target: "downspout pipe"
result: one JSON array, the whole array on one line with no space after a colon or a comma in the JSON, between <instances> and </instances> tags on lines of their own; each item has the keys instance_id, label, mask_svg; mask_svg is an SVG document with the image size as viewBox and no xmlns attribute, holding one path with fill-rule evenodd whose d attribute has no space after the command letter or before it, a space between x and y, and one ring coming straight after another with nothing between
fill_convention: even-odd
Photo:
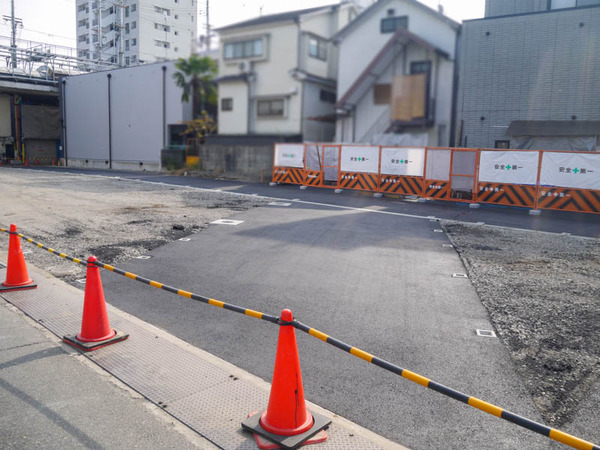
<instances>
[{"instance_id":1,"label":"downspout pipe","mask_svg":"<svg viewBox=\"0 0 600 450\"><path fill-rule=\"evenodd\" d=\"M111 99L111 82L112 74L108 73L107 75L108 97L108 135L109 133L108 140L108 144L109 152L108 157L109 165L109 169L112 169L112 134Z\"/></svg>"},{"instance_id":2,"label":"downspout pipe","mask_svg":"<svg viewBox=\"0 0 600 450\"><path fill-rule=\"evenodd\" d=\"M452 95L451 112L450 127L450 140L449 144L451 148L456 146L457 109L458 99L459 77L460 53L460 42L462 38L462 26L460 26L457 31L456 35L454 61ZM460 143L458 143L459 147Z\"/></svg>"}]
</instances>

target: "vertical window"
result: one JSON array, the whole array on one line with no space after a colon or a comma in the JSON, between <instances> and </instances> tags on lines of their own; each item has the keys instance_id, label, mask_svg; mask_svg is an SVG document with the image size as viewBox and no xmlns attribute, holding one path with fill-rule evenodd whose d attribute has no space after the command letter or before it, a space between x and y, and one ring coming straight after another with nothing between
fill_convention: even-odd
<instances>
[{"instance_id":1,"label":"vertical window","mask_svg":"<svg viewBox=\"0 0 600 450\"><path fill-rule=\"evenodd\" d=\"M131 24L127 23L125 25L125 34L129 34L130 32L130 25Z\"/></svg>"},{"instance_id":2,"label":"vertical window","mask_svg":"<svg viewBox=\"0 0 600 450\"><path fill-rule=\"evenodd\" d=\"M334 104L336 101L336 94L332 92L324 90L320 90L320 100L323 102Z\"/></svg>"},{"instance_id":3,"label":"vertical window","mask_svg":"<svg viewBox=\"0 0 600 450\"><path fill-rule=\"evenodd\" d=\"M309 39L309 56L322 60L326 60L327 56L327 42L324 40L317 37L311 36Z\"/></svg>"},{"instance_id":4,"label":"vertical window","mask_svg":"<svg viewBox=\"0 0 600 450\"><path fill-rule=\"evenodd\" d=\"M135 12L137 8L136 4L135 3L131 5L131 12Z\"/></svg>"},{"instance_id":5,"label":"vertical window","mask_svg":"<svg viewBox=\"0 0 600 450\"><path fill-rule=\"evenodd\" d=\"M128 6L126 7L125 8L125 17L129 17L129 6Z\"/></svg>"},{"instance_id":6,"label":"vertical window","mask_svg":"<svg viewBox=\"0 0 600 450\"><path fill-rule=\"evenodd\" d=\"M266 117L270 116L275 117L280 117L284 116L284 99L273 99L271 100L259 100L257 103L257 115L261 117Z\"/></svg>"},{"instance_id":7,"label":"vertical window","mask_svg":"<svg viewBox=\"0 0 600 450\"><path fill-rule=\"evenodd\" d=\"M233 98L222 98L221 101L221 110L224 111L232 111L233 109Z\"/></svg>"},{"instance_id":8,"label":"vertical window","mask_svg":"<svg viewBox=\"0 0 600 450\"><path fill-rule=\"evenodd\" d=\"M131 45L134 46L136 46L137 42L137 39L135 38L134 37L131 41Z\"/></svg>"},{"instance_id":9,"label":"vertical window","mask_svg":"<svg viewBox=\"0 0 600 450\"><path fill-rule=\"evenodd\" d=\"M136 29L137 24L136 21L132 21L134 22L131 22L131 29Z\"/></svg>"},{"instance_id":10,"label":"vertical window","mask_svg":"<svg viewBox=\"0 0 600 450\"><path fill-rule=\"evenodd\" d=\"M129 40L125 40L125 49L127 52L130 48L130 42Z\"/></svg>"},{"instance_id":11,"label":"vertical window","mask_svg":"<svg viewBox=\"0 0 600 450\"><path fill-rule=\"evenodd\" d=\"M127 56L125 58L125 65L128 66L130 65L130 58L131 57Z\"/></svg>"},{"instance_id":12,"label":"vertical window","mask_svg":"<svg viewBox=\"0 0 600 450\"><path fill-rule=\"evenodd\" d=\"M400 17L390 17L381 19L381 26L380 24L381 33L395 33L399 29L408 29L408 16L402 16Z\"/></svg>"}]
</instances>

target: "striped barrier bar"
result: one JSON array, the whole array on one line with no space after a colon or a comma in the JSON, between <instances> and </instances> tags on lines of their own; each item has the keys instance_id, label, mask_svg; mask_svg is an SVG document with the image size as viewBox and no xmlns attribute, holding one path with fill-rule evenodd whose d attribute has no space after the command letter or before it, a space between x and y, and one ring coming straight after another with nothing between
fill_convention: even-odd
<instances>
[{"instance_id":1,"label":"striped barrier bar","mask_svg":"<svg viewBox=\"0 0 600 450\"><path fill-rule=\"evenodd\" d=\"M321 186L323 181L323 173L320 171L315 171L305 170L304 185L307 186L312 186L314 187Z\"/></svg>"},{"instance_id":2,"label":"striped barrier bar","mask_svg":"<svg viewBox=\"0 0 600 450\"><path fill-rule=\"evenodd\" d=\"M339 188L350 189L372 191L378 191L378 175L370 173L350 172L340 172L340 179Z\"/></svg>"},{"instance_id":3,"label":"striped barrier bar","mask_svg":"<svg viewBox=\"0 0 600 450\"><path fill-rule=\"evenodd\" d=\"M567 188L540 186L538 196L538 208L567 211L593 213L600 213L600 191L596 190L587 190L571 188Z\"/></svg>"},{"instance_id":4,"label":"striped barrier bar","mask_svg":"<svg viewBox=\"0 0 600 450\"><path fill-rule=\"evenodd\" d=\"M339 349L343 350L363 360L409 380L422 386L459 401L477 409L500 418L564 444L580 450L600 450L600 447L592 443L558 430L546 426L474 397L459 392L411 371L402 368L362 350L347 344L295 320L290 323L295 328L308 334Z\"/></svg>"},{"instance_id":5,"label":"striped barrier bar","mask_svg":"<svg viewBox=\"0 0 600 450\"><path fill-rule=\"evenodd\" d=\"M420 177L396 175L388 175L382 174L380 177L380 192L385 193L408 195L421 195L423 191L423 179Z\"/></svg>"},{"instance_id":6,"label":"striped barrier bar","mask_svg":"<svg viewBox=\"0 0 600 450\"><path fill-rule=\"evenodd\" d=\"M452 389L418 374L402 368L358 348L351 346L320 331L310 327L296 320L289 322L282 321L281 318L195 294L160 283L117 268L113 266L96 261L97 266L159 289L165 290L183 297L208 304L280 325L289 325L337 348L345 351L365 361L404 378L482 411L495 416L569 446L581 450L600 450L599 446L559 430L548 427L484 401ZM86 266L87 262L56 251L19 233L13 233L29 242L51 253L79 264ZM0 228L0 232L12 233L4 228Z\"/></svg>"},{"instance_id":7,"label":"striped barrier bar","mask_svg":"<svg viewBox=\"0 0 600 450\"><path fill-rule=\"evenodd\" d=\"M534 208L537 194L537 186L527 185L506 184L478 182L478 191L476 201L478 202L496 204L511 206L518 206Z\"/></svg>"},{"instance_id":8,"label":"striped barrier bar","mask_svg":"<svg viewBox=\"0 0 600 450\"><path fill-rule=\"evenodd\" d=\"M202 302L214 306L218 307L277 324L279 323L279 318L271 315L238 306L183 290L152 280L137 275L104 263L97 261L93 263L99 267L124 276L128 278L177 295L193 300ZM57 251L19 233L15 234L28 242L55 255L87 267L87 261L82 260ZM11 235L10 231L4 228L0 228L0 232L5 232Z\"/></svg>"},{"instance_id":9,"label":"striped barrier bar","mask_svg":"<svg viewBox=\"0 0 600 450\"><path fill-rule=\"evenodd\" d=\"M274 182L290 184L303 184L304 180L304 169L293 168L285 167L273 167L273 180Z\"/></svg>"},{"instance_id":10,"label":"striped barrier bar","mask_svg":"<svg viewBox=\"0 0 600 450\"><path fill-rule=\"evenodd\" d=\"M424 180L424 185L422 197L427 198L442 200L450 199L451 192L450 191L450 181L430 180Z\"/></svg>"}]
</instances>

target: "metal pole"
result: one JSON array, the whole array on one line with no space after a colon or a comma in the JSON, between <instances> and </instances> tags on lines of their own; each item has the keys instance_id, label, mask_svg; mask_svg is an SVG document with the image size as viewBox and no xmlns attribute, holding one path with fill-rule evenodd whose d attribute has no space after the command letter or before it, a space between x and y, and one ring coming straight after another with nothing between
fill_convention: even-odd
<instances>
[{"instance_id":1,"label":"metal pole","mask_svg":"<svg viewBox=\"0 0 600 450\"><path fill-rule=\"evenodd\" d=\"M11 64L12 68L17 68L16 49L16 27L14 7L14 0L11 0Z\"/></svg>"},{"instance_id":2,"label":"metal pole","mask_svg":"<svg viewBox=\"0 0 600 450\"><path fill-rule=\"evenodd\" d=\"M209 12L209 0L206 0L206 46L207 56L210 51L210 33Z\"/></svg>"}]
</instances>

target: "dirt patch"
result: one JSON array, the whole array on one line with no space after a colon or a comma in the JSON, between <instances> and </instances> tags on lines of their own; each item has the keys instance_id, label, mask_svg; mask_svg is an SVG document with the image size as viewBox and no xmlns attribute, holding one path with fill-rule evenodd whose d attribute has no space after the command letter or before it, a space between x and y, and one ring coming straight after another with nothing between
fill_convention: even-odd
<instances>
[{"instance_id":1,"label":"dirt patch","mask_svg":"<svg viewBox=\"0 0 600 450\"><path fill-rule=\"evenodd\" d=\"M15 169L1 167L0 172L2 183L2 193L0 197L1 226L7 228L10 223L16 223L20 232L54 249L82 259L92 254L103 262L114 265L145 253L167 243L198 232L206 228L210 222L265 203L261 198L227 193L140 182L116 178ZM72 282L85 276L85 268L23 243L24 250L32 250L27 255L27 260L47 270L53 275ZM7 250L8 239L0 239L0 250Z\"/></svg>"},{"instance_id":2,"label":"dirt patch","mask_svg":"<svg viewBox=\"0 0 600 450\"><path fill-rule=\"evenodd\" d=\"M471 280L489 314L498 335L509 348L513 360L543 417L550 425L559 426L565 423L600 375L600 342L598 335L600 322L600 241L578 237L449 223L443 223L444 227L467 269Z\"/></svg>"}]
</instances>

